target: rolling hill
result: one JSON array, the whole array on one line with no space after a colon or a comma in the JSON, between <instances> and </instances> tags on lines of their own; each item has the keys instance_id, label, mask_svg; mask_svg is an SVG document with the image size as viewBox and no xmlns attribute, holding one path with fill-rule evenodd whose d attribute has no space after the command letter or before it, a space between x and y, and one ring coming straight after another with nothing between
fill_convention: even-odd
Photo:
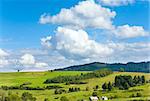
<instances>
[{"instance_id":1,"label":"rolling hill","mask_svg":"<svg viewBox=\"0 0 150 101\"><path fill-rule=\"evenodd\" d=\"M92 71L104 68L108 68L112 70L113 71L119 71L121 67L122 68L127 72L145 72L149 73L150 71L150 61L146 62L140 62L136 63L132 62L124 63L111 63L113 64L105 63L95 62L81 65L77 65L64 68L58 69L55 70L57 71L61 70L66 71Z\"/></svg>"},{"instance_id":2,"label":"rolling hill","mask_svg":"<svg viewBox=\"0 0 150 101\"><path fill-rule=\"evenodd\" d=\"M37 87L56 86L61 86L62 88L63 89L67 91L70 87L78 87L82 90L78 92L63 93L61 94L54 94L55 89L51 89L47 90L48 89L42 90L23 90L19 89L13 90L6 90L0 89L0 99L2 95L14 94L18 94L18 96L21 96L24 92L28 92L38 99L35 101L46 101L43 99L48 98L49 100L47 101L60 101L60 99L62 96L66 96L69 100L70 101L82 101L82 99L89 101L89 96L91 96L94 90L93 88L97 85L99 86L99 90L97 92L99 97L103 96L112 97L116 97L111 100L112 101L149 101L149 97L150 95L149 91L150 83L144 84L146 85L141 85L134 87L129 88L129 90L122 90L114 89L113 91L105 92L102 91L102 87L103 83L111 81L112 83L114 80L116 75L131 75L132 77L140 75L138 76L140 76L144 75L146 80L150 80L150 75L149 73L145 73L127 72L114 72L114 73L104 77L98 78L94 78L82 80L84 82L88 82L85 84L74 84L66 85L66 83L59 83L45 84L43 83L46 79L51 78L53 78L59 76L68 76L79 75L82 73L87 73L89 72L81 71L55 71L51 72L16 72L10 73L12 72L6 73L0 73L0 86L18 86L26 82L30 82L30 84L25 86L33 87ZM135 97L131 98L130 96L137 93L141 93L142 95L142 97ZM89 90L87 91L85 90L88 86ZM19 100L14 100L17 101Z\"/></svg>"}]
</instances>

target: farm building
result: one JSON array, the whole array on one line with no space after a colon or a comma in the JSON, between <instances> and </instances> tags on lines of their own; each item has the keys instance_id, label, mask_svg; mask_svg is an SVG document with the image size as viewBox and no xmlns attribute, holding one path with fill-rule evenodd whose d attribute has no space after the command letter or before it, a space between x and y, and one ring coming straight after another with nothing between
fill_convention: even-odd
<instances>
[{"instance_id":1,"label":"farm building","mask_svg":"<svg viewBox=\"0 0 150 101\"><path fill-rule=\"evenodd\" d=\"M105 96L103 96L102 95L101 100L107 100L109 99Z\"/></svg>"},{"instance_id":2,"label":"farm building","mask_svg":"<svg viewBox=\"0 0 150 101\"><path fill-rule=\"evenodd\" d=\"M96 96L92 96L88 99L90 99L90 101L98 101L98 97Z\"/></svg>"}]
</instances>

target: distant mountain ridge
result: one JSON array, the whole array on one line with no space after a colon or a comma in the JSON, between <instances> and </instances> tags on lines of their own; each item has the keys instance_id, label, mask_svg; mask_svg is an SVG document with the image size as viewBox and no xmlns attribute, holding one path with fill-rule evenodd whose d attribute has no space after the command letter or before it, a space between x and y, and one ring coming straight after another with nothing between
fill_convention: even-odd
<instances>
[{"instance_id":1,"label":"distant mountain ridge","mask_svg":"<svg viewBox=\"0 0 150 101\"><path fill-rule=\"evenodd\" d=\"M108 68L112 70L113 71L120 71L121 68L125 70L127 72L145 72L150 73L150 61L146 62L140 62L136 63L132 62L124 63L107 63L95 62L81 65L77 65L64 68L58 69L54 69L57 71L61 70L62 71L92 71L104 68Z\"/></svg>"}]
</instances>

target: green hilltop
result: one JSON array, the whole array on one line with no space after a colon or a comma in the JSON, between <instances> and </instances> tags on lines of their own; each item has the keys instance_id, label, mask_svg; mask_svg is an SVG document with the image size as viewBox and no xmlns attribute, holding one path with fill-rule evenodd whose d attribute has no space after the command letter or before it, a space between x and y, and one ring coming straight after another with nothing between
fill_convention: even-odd
<instances>
[{"instance_id":1,"label":"green hilltop","mask_svg":"<svg viewBox=\"0 0 150 101\"><path fill-rule=\"evenodd\" d=\"M147 62L140 62L136 63L132 62L124 63L107 63L95 62L81 65L77 65L64 68L60 69L55 69L59 71L61 70L68 71L91 71L98 70L103 68L107 68L113 71L120 71L121 68L125 70L123 71L130 72L145 72L149 73L150 71L150 63L149 61Z\"/></svg>"}]
</instances>

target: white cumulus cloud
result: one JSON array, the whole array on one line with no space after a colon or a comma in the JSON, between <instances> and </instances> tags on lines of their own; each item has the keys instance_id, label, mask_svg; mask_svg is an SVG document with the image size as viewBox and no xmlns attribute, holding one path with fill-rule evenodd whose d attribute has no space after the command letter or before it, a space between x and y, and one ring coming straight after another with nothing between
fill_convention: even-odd
<instances>
[{"instance_id":1,"label":"white cumulus cloud","mask_svg":"<svg viewBox=\"0 0 150 101\"><path fill-rule=\"evenodd\" d=\"M113 29L112 20L115 17L116 13L107 8L102 7L102 6L97 4L92 0L89 0L85 1L79 2L79 4L74 6L69 9L64 9L66 8L61 9L61 11L57 14L52 16L45 14L41 15L40 22L40 23L45 24L49 23L61 25L77 27L78 28L84 28L88 27L92 28L107 29Z\"/></svg>"},{"instance_id":2,"label":"white cumulus cloud","mask_svg":"<svg viewBox=\"0 0 150 101\"><path fill-rule=\"evenodd\" d=\"M23 66L28 67L34 67L32 68L36 67L37 68L48 67L48 64L43 62L36 61L35 57L31 54L24 54L21 58L20 62Z\"/></svg>"},{"instance_id":3,"label":"white cumulus cloud","mask_svg":"<svg viewBox=\"0 0 150 101\"><path fill-rule=\"evenodd\" d=\"M40 63L36 63L35 66L35 67L40 68L44 67L48 67L48 64L47 63L39 62Z\"/></svg>"},{"instance_id":4,"label":"white cumulus cloud","mask_svg":"<svg viewBox=\"0 0 150 101\"><path fill-rule=\"evenodd\" d=\"M146 36L150 34L144 30L142 26L136 26L122 25L124 26L119 26L114 30L114 34L119 37L124 38L130 38L142 36Z\"/></svg>"},{"instance_id":5,"label":"white cumulus cloud","mask_svg":"<svg viewBox=\"0 0 150 101\"><path fill-rule=\"evenodd\" d=\"M51 40L51 36L46 36L48 37L41 38L41 42L42 46L51 47L51 44L48 42Z\"/></svg>"},{"instance_id":6,"label":"white cumulus cloud","mask_svg":"<svg viewBox=\"0 0 150 101\"><path fill-rule=\"evenodd\" d=\"M131 4L135 2L135 0L97 0L99 3L105 6L119 6Z\"/></svg>"},{"instance_id":7,"label":"white cumulus cloud","mask_svg":"<svg viewBox=\"0 0 150 101\"><path fill-rule=\"evenodd\" d=\"M108 46L112 48L114 51L114 53L109 57L109 61L116 62L127 62L132 61L136 62L147 61L150 59L149 55L150 56L149 50L150 52L150 43L148 42L143 42L129 43L119 42L121 43L117 43L111 42L113 43L109 43Z\"/></svg>"},{"instance_id":8,"label":"white cumulus cloud","mask_svg":"<svg viewBox=\"0 0 150 101\"><path fill-rule=\"evenodd\" d=\"M75 30L67 28L62 27L58 27L56 31L56 35L53 37L52 38L49 42L51 44L51 48L49 48L57 51L61 54L67 58L79 58L83 59L89 57L102 57L110 55L113 51L111 48L109 48L106 46L93 40L89 39L88 33L83 30Z\"/></svg>"},{"instance_id":9,"label":"white cumulus cloud","mask_svg":"<svg viewBox=\"0 0 150 101\"><path fill-rule=\"evenodd\" d=\"M3 67L8 65L9 64L8 60L3 58L3 60L1 57L0 62L0 67Z\"/></svg>"},{"instance_id":10,"label":"white cumulus cloud","mask_svg":"<svg viewBox=\"0 0 150 101\"><path fill-rule=\"evenodd\" d=\"M3 50L1 48L0 50L0 57L8 56L9 54Z\"/></svg>"},{"instance_id":11,"label":"white cumulus cloud","mask_svg":"<svg viewBox=\"0 0 150 101\"><path fill-rule=\"evenodd\" d=\"M24 65L31 65L35 64L35 59L33 55L29 54L24 54L21 58L20 63Z\"/></svg>"},{"instance_id":12,"label":"white cumulus cloud","mask_svg":"<svg viewBox=\"0 0 150 101\"><path fill-rule=\"evenodd\" d=\"M3 67L8 65L9 63L7 59L6 58L9 54L2 49L0 49L0 67Z\"/></svg>"}]
</instances>

